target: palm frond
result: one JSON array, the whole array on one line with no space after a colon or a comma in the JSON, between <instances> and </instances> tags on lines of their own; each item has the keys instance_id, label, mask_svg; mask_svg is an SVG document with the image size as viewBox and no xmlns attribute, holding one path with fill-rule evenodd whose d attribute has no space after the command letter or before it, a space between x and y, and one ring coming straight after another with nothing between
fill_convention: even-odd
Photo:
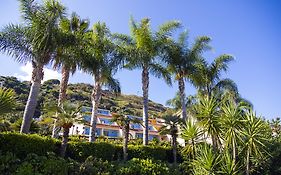
<instances>
[{"instance_id":1,"label":"palm frond","mask_svg":"<svg viewBox=\"0 0 281 175\"><path fill-rule=\"evenodd\" d=\"M11 24L4 27L0 34L0 51L9 55L10 55L15 58L15 60L21 63L26 63L34 58L34 54L33 54L31 45L31 41L27 38L26 33L28 29L25 27Z\"/></svg>"},{"instance_id":2,"label":"palm frond","mask_svg":"<svg viewBox=\"0 0 281 175\"><path fill-rule=\"evenodd\" d=\"M5 113L11 112L14 108L16 105L15 94L13 90L11 89L6 89L0 88L0 115L4 114Z\"/></svg>"}]
</instances>

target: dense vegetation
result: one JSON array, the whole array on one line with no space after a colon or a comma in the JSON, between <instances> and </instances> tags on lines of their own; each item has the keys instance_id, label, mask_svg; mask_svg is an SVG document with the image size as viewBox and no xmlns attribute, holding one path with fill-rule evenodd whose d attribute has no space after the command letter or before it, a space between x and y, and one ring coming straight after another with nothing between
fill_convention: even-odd
<instances>
[{"instance_id":1,"label":"dense vegetation","mask_svg":"<svg viewBox=\"0 0 281 175\"><path fill-rule=\"evenodd\" d=\"M209 36L199 36L192 45L188 45L188 32L180 32L177 40L173 39L174 30L181 30L181 23L177 21L170 21L160 25L156 31L151 29L150 19L145 18L138 22L131 18L130 22L131 36L112 33L104 22L96 22L90 30L89 21L82 19L74 13L70 16L66 16L66 8L56 0L51 0L38 3L33 0L19 0L23 23L19 25L11 24L4 27L0 34L0 51L11 56L21 63L32 63L32 77L30 82L20 82L14 77L1 77L0 100L0 164L0 174L122 174L127 175L138 174L193 174L197 175L212 174L280 174L281 119L267 121L254 112L253 104L241 96L234 81L220 76L227 71L233 56L225 54L220 55L210 63L203 57L203 53L211 49ZM168 104L173 108L169 109L148 100L150 76L161 78L169 85L173 84L172 77L178 84L178 92L174 99L169 100ZM123 137L113 141L96 137L97 108L109 109L114 112L113 119L123 130ZM121 85L113 76L121 69L141 69L143 98L132 95L121 95ZM69 135L69 129L76 123L84 121L80 114L82 105L92 106L89 139ZM159 133L172 136L170 142L156 140L148 141L148 117L160 116L164 121ZM91 75L94 80L93 85L83 84L68 84L69 76L79 69ZM62 72L62 79L43 81L45 65L51 65ZM130 123L143 123L143 140L129 140ZM188 82L198 90L196 94L187 97L184 86ZM128 115L141 115L142 110L143 121L132 120ZM178 138L184 139L184 144L178 146Z\"/></svg>"}]
</instances>

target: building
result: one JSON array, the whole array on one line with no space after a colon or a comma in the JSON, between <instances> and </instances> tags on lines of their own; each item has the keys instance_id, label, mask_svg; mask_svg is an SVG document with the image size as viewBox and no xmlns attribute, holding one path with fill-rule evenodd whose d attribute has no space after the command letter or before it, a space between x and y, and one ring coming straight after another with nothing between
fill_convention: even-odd
<instances>
[{"instance_id":1,"label":"building","mask_svg":"<svg viewBox=\"0 0 281 175\"><path fill-rule=\"evenodd\" d=\"M98 137L103 136L109 138L118 138L122 137L122 129L115 123L117 122L111 122L112 116L110 110L98 109L97 123L96 132L96 136ZM85 118L86 124L81 124L75 123L70 130L70 135L81 135L87 137L89 137L90 132L91 108L84 107L82 110L83 113L89 113L89 115L87 114L83 115L84 120ZM154 119L149 119L149 138L147 139L151 140L154 138L161 140L167 140L169 136L164 136L160 135L158 131L163 125L163 120L158 118ZM141 139L143 136L143 129L142 125L138 124L134 124L132 123L130 127L130 131L129 138L132 139ZM137 117L141 120L143 118ZM136 117L136 116L130 116L132 117Z\"/></svg>"}]
</instances>

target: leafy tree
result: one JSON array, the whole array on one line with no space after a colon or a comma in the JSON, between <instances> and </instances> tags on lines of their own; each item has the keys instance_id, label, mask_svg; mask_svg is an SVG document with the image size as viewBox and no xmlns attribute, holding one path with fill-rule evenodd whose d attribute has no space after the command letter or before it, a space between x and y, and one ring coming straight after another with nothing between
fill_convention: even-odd
<instances>
[{"instance_id":1,"label":"leafy tree","mask_svg":"<svg viewBox=\"0 0 281 175\"><path fill-rule=\"evenodd\" d=\"M165 23L159 27L158 31L152 32L150 25L150 19L146 18L142 19L140 23L136 23L132 17L130 23L131 33L131 37L129 36L119 34L115 37L118 38L119 44L122 45L122 49L123 55L126 59L125 69L126 68L130 70L137 69L142 69L142 80L143 102L143 121L144 125L143 136L143 144L146 145L148 144L148 100L149 78L150 73L158 78L163 78L169 84L171 84L171 80L169 72L163 66L162 62L158 59L161 54L163 47L167 40L171 36L171 32L180 26L180 23L177 21L173 21Z\"/></svg>"},{"instance_id":2,"label":"leafy tree","mask_svg":"<svg viewBox=\"0 0 281 175\"><path fill-rule=\"evenodd\" d=\"M20 0L20 9L24 23L24 25L17 25L11 24L7 26L1 31L0 36L0 51L1 51L16 58L14 59L21 63L31 62L33 67L30 93L27 101L23 117L23 121L21 129L21 133L28 133L30 126L35 110L37 102L37 97L39 93L42 79L44 75L43 70L44 65L46 65L52 60L53 56L58 44L60 43L58 38L58 23L59 19L64 12L64 8L57 0L44 1L44 4L39 4L34 2L34 0Z\"/></svg>"},{"instance_id":3,"label":"leafy tree","mask_svg":"<svg viewBox=\"0 0 281 175\"><path fill-rule=\"evenodd\" d=\"M166 61L168 64L168 69L174 76L175 74L175 78L178 83L179 92L182 112L182 118L185 120L187 117L186 107L185 88L185 79L189 77L190 75L194 74L195 68L195 64L202 56L203 51L210 48L208 44L210 40L210 38L206 36L199 37L196 39L194 44L189 48L187 45L188 33L185 31L180 34L178 40L176 41L167 42L167 46L168 45L164 51L165 52L164 56Z\"/></svg>"},{"instance_id":4,"label":"leafy tree","mask_svg":"<svg viewBox=\"0 0 281 175\"><path fill-rule=\"evenodd\" d=\"M163 126L160 128L159 133L163 135L167 135L167 134L171 135L172 139L173 156L174 162L175 164L177 161L177 140L179 129L178 130L179 124L180 124L182 120L179 117L179 116L173 114L167 113L162 116L162 119L164 119Z\"/></svg>"},{"instance_id":5,"label":"leafy tree","mask_svg":"<svg viewBox=\"0 0 281 175\"><path fill-rule=\"evenodd\" d=\"M94 143L95 139L95 134L97 118L97 110L100 103L101 96L102 90L102 86L105 86L109 89L119 94L121 90L120 86L119 81L113 78L113 76L116 72L118 68L120 57L116 55L116 48L111 39L111 34L109 30L104 23L97 22L99 23L94 24L92 31L87 38L89 43L88 48L86 48L87 52L86 57L82 60L81 67L84 71L92 75L95 82L91 97L92 103L92 112L90 126L91 124L90 130L90 134L89 141Z\"/></svg>"},{"instance_id":6,"label":"leafy tree","mask_svg":"<svg viewBox=\"0 0 281 175\"><path fill-rule=\"evenodd\" d=\"M135 123L139 123L140 125L141 121L137 118L136 118L126 115L127 112L126 109L122 109L117 112L119 113L113 113L112 116L112 121L117 123L122 129L123 137L123 156L124 161L126 161L128 156L128 146L129 136L130 124Z\"/></svg>"},{"instance_id":7,"label":"leafy tree","mask_svg":"<svg viewBox=\"0 0 281 175\"><path fill-rule=\"evenodd\" d=\"M44 109L45 110L44 119L42 119L48 122L51 119L56 120L57 127L58 126L63 128L63 130L62 141L60 153L63 158L65 155L66 150L68 141L69 134L69 130L73 125L75 123L82 123L84 122L84 118L80 115L79 114L81 111L81 106L78 106L73 104L69 102L65 102L61 104L63 105L58 106L55 104L47 104Z\"/></svg>"}]
</instances>

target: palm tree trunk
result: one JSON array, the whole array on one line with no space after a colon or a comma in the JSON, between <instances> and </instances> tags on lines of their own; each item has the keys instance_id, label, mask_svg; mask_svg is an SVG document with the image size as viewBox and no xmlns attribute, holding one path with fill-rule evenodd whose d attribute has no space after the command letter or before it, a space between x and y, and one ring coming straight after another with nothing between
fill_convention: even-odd
<instances>
[{"instance_id":1,"label":"palm tree trunk","mask_svg":"<svg viewBox=\"0 0 281 175\"><path fill-rule=\"evenodd\" d=\"M68 141L69 133L69 127L65 127L67 128L63 128L63 137L61 147L60 153L61 157L64 157L65 155Z\"/></svg>"},{"instance_id":2,"label":"palm tree trunk","mask_svg":"<svg viewBox=\"0 0 281 175\"><path fill-rule=\"evenodd\" d=\"M250 162L250 151L251 150L247 149L246 162L246 175L249 175L250 173L250 164L249 166Z\"/></svg>"},{"instance_id":3,"label":"palm tree trunk","mask_svg":"<svg viewBox=\"0 0 281 175\"><path fill-rule=\"evenodd\" d=\"M92 94L92 110L90 126L90 131L89 142L94 142L96 138L95 137L96 128L97 120L97 112L101 97L101 90L100 77L101 76L97 75L95 77L95 85Z\"/></svg>"},{"instance_id":4,"label":"palm tree trunk","mask_svg":"<svg viewBox=\"0 0 281 175\"><path fill-rule=\"evenodd\" d=\"M43 78L44 73L43 72L43 65L35 65L35 63L33 63L32 79L32 83L29 95L25 108L20 133L29 133L29 131L34 114L37 104L37 99L40 89L41 85L41 81Z\"/></svg>"},{"instance_id":5,"label":"palm tree trunk","mask_svg":"<svg viewBox=\"0 0 281 175\"><path fill-rule=\"evenodd\" d=\"M143 126L144 124L143 133L143 145L148 145L148 97L149 81L149 75L148 68L144 66L142 72L142 82L143 98Z\"/></svg>"},{"instance_id":6,"label":"palm tree trunk","mask_svg":"<svg viewBox=\"0 0 281 175\"><path fill-rule=\"evenodd\" d=\"M177 161L177 139L176 141L177 137L176 136L172 136L172 141L173 155L173 159L175 165Z\"/></svg>"},{"instance_id":7,"label":"palm tree trunk","mask_svg":"<svg viewBox=\"0 0 281 175\"><path fill-rule=\"evenodd\" d=\"M69 67L68 67L64 65L62 68L62 78L60 84L60 89L58 102L58 106L60 106L66 98L66 92L69 79L70 71ZM53 138L57 138L58 136L58 131L59 133L60 128L56 126L56 122L57 122L55 119L53 128L52 132L52 136Z\"/></svg>"},{"instance_id":8,"label":"palm tree trunk","mask_svg":"<svg viewBox=\"0 0 281 175\"><path fill-rule=\"evenodd\" d=\"M180 94L180 98L182 109L182 119L185 121L187 118L186 101L185 103L185 86L184 79L181 77L178 81L179 90Z\"/></svg>"},{"instance_id":9,"label":"palm tree trunk","mask_svg":"<svg viewBox=\"0 0 281 175\"><path fill-rule=\"evenodd\" d=\"M128 146L129 132L129 126L125 126L123 130L124 135L123 144L123 158L125 162L128 158Z\"/></svg>"}]
</instances>

